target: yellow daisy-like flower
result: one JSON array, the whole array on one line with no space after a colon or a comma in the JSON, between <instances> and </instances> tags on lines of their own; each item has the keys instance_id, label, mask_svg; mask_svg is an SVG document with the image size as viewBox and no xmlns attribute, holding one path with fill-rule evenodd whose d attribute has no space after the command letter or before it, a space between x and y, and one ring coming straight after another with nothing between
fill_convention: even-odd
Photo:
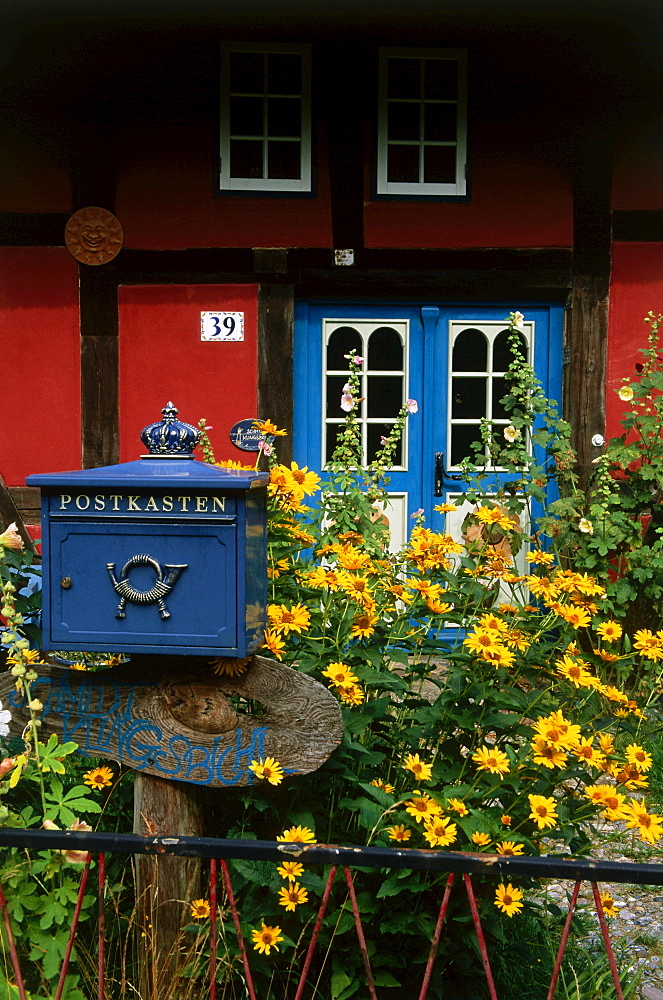
<instances>
[{"instance_id":1,"label":"yellow daisy-like flower","mask_svg":"<svg viewBox=\"0 0 663 1000\"><path fill-rule=\"evenodd\" d=\"M497 525L507 531L514 530L514 524L507 512L498 507L492 506L483 506L474 511L474 515L482 524Z\"/></svg>"},{"instance_id":2,"label":"yellow daisy-like flower","mask_svg":"<svg viewBox=\"0 0 663 1000\"><path fill-rule=\"evenodd\" d=\"M401 766L412 773L417 781L427 781L431 779L432 773L432 765L421 761L418 754L407 754L405 759Z\"/></svg>"},{"instance_id":3,"label":"yellow daisy-like flower","mask_svg":"<svg viewBox=\"0 0 663 1000\"><path fill-rule=\"evenodd\" d=\"M506 814L503 814L500 819L500 821L503 826L510 827L512 823L512 817Z\"/></svg>"},{"instance_id":4,"label":"yellow daisy-like flower","mask_svg":"<svg viewBox=\"0 0 663 1000\"><path fill-rule=\"evenodd\" d=\"M553 798L529 794L529 799L531 808L530 817L537 825L540 830L550 827L554 827L557 821L557 815L555 802Z\"/></svg>"},{"instance_id":5,"label":"yellow daisy-like flower","mask_svg":"<svg viewBox=\"0 0 663 1000\"><path fill-rule=\"evenodd\" d=\"M264 780L273 785L278 785L283 780L284 774L282 767L278 761L271 757L254 759L249 766L249 770L253 772L258 779Z\"/></svg>"},{"instance_id":6,"label":"yellow daisy-like flower","mask_svg":"<svg viewBox=\"0 0 663 1000\"><path fill-rule=\"evenodd\" d=\"M352 683L338 686L336 690L342 701L348 704L355 706L362 704L365 699L365 694L362 688L357 684Z\"/></svg>"},{"instance_id":7,"label":"yellow daisy-like flower","mask_svg":"<svg viewBox=\"0 0 663 1000\"><path fill-rule=\"evenodd\" d=\"M277 866L277 873L284 879L290 881L294 881L304 873L304 866L297 862L285 862L281 865Z\"/></svg>"},{"instance_id":8,"label":"yellow daisy-like flower","mask_svg":"<svg viewBox=\"0 0 663 1000\"><path fill-rule=\"evenodd\" d=\"M431 847L443 847L448 846L456 840L457 836L457 828L456 824L451 822L448 818L438 816L434 817L430 817L424 820L424 837L428 842Z\"/></svg>"},{"instance_id":9,"label":"yellow daisy-like flower","mask_svg":"<svg viewBox=\"0 0 663 1000\"><path fill-rule=\"evenodd\" d=\"M298 882L294 881L286 887L281 888L278 893L279 897L279 905L284 906L287 911L295 911L296 907L301 904L306 903L308 899L308 892Z\"/></svg>"},{"instance_id":10,"label":"yellow daisy-like flower","mask_svg":"<svg viewBox=\"0 0 663 1000\"><path fill-rule=\"evenodd\" d=\"M610 620L611 621L604 622L596 626L596 633L605 641L610 642L614 642L619 640L623 634L623 630L621 625L614 621Z\"/></svg>"},{"instance_id":11,"label":"yellow daisy-like flower","mask_svg":"<svg viewBox=\"0 0 663 1000\"><path fill-rule=\"evenodd\" d=\"M653 766L653 757L642 747L634 743L627 746L625 752L626 761L633 764L642 772L648 771Z\"/></svg>"},{"instance_id":12,"label":"yellow daisy-like flower","mask_svg":"<svg viewBox=\"0 0 663 1000\"><path fill-rule=\"evenodd\" d=\"M83 778L84 783L96 790L100 790L111 785L114 773L108 766L101 766L86 772Z\"/></svg>"},{"instance_id":13,"label":"yellow daisy-like flower","mask_svg":"<svg viewBox=\"0 0 663 1000\"><path fill-rule=\"evenodd\" d=\"M269 955L271 948L278 950L278 942L282 941L281 928L278 926L268 926L263 923L260 930L252 930L253 948L263 954Z\"/></svg>"},{"instance_id":14,"label":"yellow daisy-like flower","mask_svg":"<svg viewBox=\"0 0 663 1000\"><path fill-rule=\"evenodd\" d=\"M376 616L369 613L359 615L355 618L351 626L350 631L353 636L357 638L368 638L373 634L377 620Z\"/></svg>"},{"instance_id":15,"label":"yellow daisy-like flower","mask_svg":"<svg viewBox=\"0 0 663 1000\"><path fill-rule=\"evenodd\" d=\"M627 808L624 795L609 788L604 796L601 804L603 808L601 815L605 818L611 821L616 821L626 819L628 815L626 810Z\"/></svg>"},{"instance_id":16,"label":"yellow daisy-like flower","mask_svg":"<svg viewBox=\"0 0 663 1000\"><path fill-rule=\"evenodd\" d=\"M415 818L416 822L419 823L430 817L440 816L442 813L442 809L438 803L433 800L430 796L423 794L409 800L406 804L406 812Z\"/></svg>"},{"instance_id":17,"label":"yellow daisy-like flower","mask_svg":"<svg viewBox=\"0 0 663 1000\"><path fill-rule=\"evenodd\" d=\"M510 841L502 841L496 845L496 853L503 856L521 856L524 852L524 846L523 844Z\"/></svg>"},{"instance_id":18,"label":"yellow daisy-like flower","mask_svg":"<svg viewBox=\"0 0 663 1000\"><path fill-rule=\"evenodd\" d=\"M640 629L634 633L633 640L633 647L650 659L656 661L663 659L663 644L660 636L646 629Z\"/></svg>"},{"instance_id":19,"label":"yellow daisy-like flower","mask_svg":"<svg viewBox=\"0 0 663 1000\"><path fill-rule=\"evenodd\" d=\"M277 836L277 841L291 843L315 843L317 842L313 831L306 827L298 826L293 826L282 834Z\"/></svg>"},{"instance_id":20,"label":"yellow daisy-like flower","mask_svg":"<svg viewBox=\"0 0 663 1000\"><path fill-rule=\"evenodd\" d=\"M257 420L253 422L253 426L264 434L276 437L279 436L287 436L287 431L284 429L278 429L277 425L268 419L264 421Z\"/></svg>"},{"instance_id":21,"label":"yellow daisy-like flower","mask_svg":"<svg viewBox=\"0 0 663 1000\"><path fill-rule=\"evenodd\" d=\"M663 817L656 814L650 814L642 803L631 799L631 803L626 808L626 822L627 828L637 828L641 838L644 842L655 844L663 835Z\"/></svg>"},{"instance_id":22,"label":"yellow daisy-like flower","mask_svg":"<svg viewBox=\"0 0 663 1000\"><path fill-rule=\"evenodd\" d=\"M490 843L491 839L490 835L484 832L480 831L476 831L471 835L471 839L473 843L479 846L486 846Z\"/></svg>"},{"instance_id":23,"label":"yellow daisy-like flower","mask_svg":"<svg viewBox=\"0 0 663 1000\"><path fill-rule=\"evenodd\" d=\"M484 657L488 654L499 655L502 647L499 640L499 636L492 630L482 629L477 629L469 634L463 639L463 643L468 649L471 652Z\"/></svg>"},{"instance_id":24,"label":"yellow daisy-like flower","mask_svg":"<svg viewBox=\"0 0 663 1000\"><path fill-rule=\"evenodd\" d=\"M87 666L83 661L78 661L68 665L68 669L80 671L84 671L87 670Z\"/></svg>"},{"instance_id":25,"label":"yellow daisy-like flower","mask_svg":"<svg viewBox=\"0 0 663 1000\"><path fill-rule=\"evenodd\" d=\"M267 648L278 660L282 660L282 654L285 649L285 643L278 634L269 629L265 631L263 648Z\"/></svg>"},{"instance_id":26,"label":"yellow daisy-like flower","mask_svg":"<svg viewBox=\"0 0 663 1000\"><path fill-rule=\"evenodd\" d=\"M447 513L454 512L458 510L455 504L449 503L439 504L433 507L436 512Z\"/></svg>"},{"instance_id":27,"label":"yellow daisy-like flower","mask_svg":"<svg viewBox=\"0 0 663 1000\"><path fill-rule=\"evenodd\" d=\"M551 769L564 767L567 760L567 753L560 748L542 738L537 738L531 744L533 751L533 762Z\"/></svg>"},{"instance_id":28,"label":"yellow daisy-like flower","mask_svg":"<svg viewBox=\"0 0 663 1000\"><path fill-rule=\"evenodd\" d=\"M450 798L447 803L449 808L455 812L460 816L465 816L469 814L469 810L463 801L456 798Z\"/></svg>"},{"instance_id":29,"label":"yellow daisy-like flower","mask_svg":"<svg viewBox=\"0 0 663 1000\"><path fill-rule=\"evenodd\" d=\"M599 893L604 915L608 917L612 917L616 916L618 911L616 910L614 899L609 892Z\"/></svg>"},{"instance_id":30,"label":"yellow daisy-like flower","mask_svg":"<svg viewBox=\"0 0 663 1000\"><path fill-rule=\"evenodd\" d=\"M201 898L191 902L190 907L190 915L196 919L207 919L210 915L210 906L208 901Z\"/></svg>"},{"instance_id":31,"label":"yellow daisy-like flower","mask_svg":"<svg viewBox=\"0 0 663 1000\"><path fill-rule=\"evenodd\" d=\"M510 882L506 887L502 882L496 889L495 900L495 905L505 914L510 917L518 913L523 907L522 899L523 897L522 891L513 887Z\"/></svg>"},{"instance_id":32,"label":"yellow daisy-like flower","mask_svg":"<svg viewBox=\"0 0 663 1000\"><path fill-rule=\"evenodd\" d=\"M583 760L591 766L602 768L605 762L605 757L601 751L593 745L594 735L589 738L580 740L573 748L574 755L579 759Z\"/></svg>"},{"instance_id":33,"label":"yellow daisy-like flower","mask_svg":"<svg viewBox=\"0 0 663 1000\"><path fill-rule=\"evenodd\" d=\"M556 612L569 624L574 628L583 628L589 626L591 619L591 614L587 609L573 605L559 605Z\"/></svg>"},{"instance_id":34,"label":"yellow daisy-like flower","mask_svg":"<svg viewBox=\"0 0 663 1000\"><path fill-rule=\"evenodd\" d=\"M357 683L358 679L356 675L352 672L348 666L340 661L336 661L329 664L327 668L322 671L322 675L328 678L333 686L339 686Z\"/></svg>"},{"instance_id":35,"label":"yellow daisy-like flower","mask_svg":"<svg viewBox=\"0 0 663 1000\"><path fill-rule=\"evenodd\" d=\"M390 840L399 842L403 842L407 841L411 838L412 832L410 829L406 828L404 824L399 824L387 828L387 832Z\"/></svg>"},{"instance_id":36,"label":"yellow daisy-like flower","mask_svg":"<svg viewBox=\"0 0 663 1000\"><path fill-rule=\"evenodd\" d=\"M209 661L213 671L216 675L237 676L244 674L252 657L246 657L242 658L236 657L220 657Z\"/></svg>"},{"instance_id":37,"label":"yellow daisy-like flower","mask_svg":"<svg viewBox=\"0 0 663 1000\"><path fill-rule=\"evenodd\" d=\"M525 558L528 563L535 565L550 565L554 563L555 556L551 551L534 550L527 553L526 554Z\"/></svg>"},{"instance_id":38,"label":"yellow daisy-like flower","mask_svg":"<svg viewBox=\"0 0 663 1000\"><path fill-rule=\"evenodd\" d=\"M291 631L300 633L307 630L310 624L310 612L303 604L298 603L289 608L285 605L269 605L267 610L271 631L287 636Z\"/></svg>"},{"instance_id":39,"label":"yellow daisy-like flower","mask_svg":"<svg viewBox=\"0 0 663 1000\"><path fill-rule=\"evenodd\" d=\"M384 782L379 779L373 779L370 784L380 789L389 794L393 794L395 790L395 786L389 783Z\"/></svg>"},{"instance_id":40,"label":"yellow daisy-like flower","mask_svg":"<svg viewBox=\"0 0 663 1000\"><path fill-rule=\"evenodd\" d=\"M492 747L485 746L477 749L472 756L472 760L476 762L478 766L478 770L484 770L501 776L509 771L510 764L508 756L504 752Z\"/></svg>"}]
</instances>

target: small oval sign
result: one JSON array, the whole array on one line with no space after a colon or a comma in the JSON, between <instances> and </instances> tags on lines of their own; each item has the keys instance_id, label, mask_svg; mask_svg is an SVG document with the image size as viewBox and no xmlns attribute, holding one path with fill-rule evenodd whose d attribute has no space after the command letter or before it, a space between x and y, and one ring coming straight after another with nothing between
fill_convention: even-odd
<instances>
[{"instance_id":1,"label":"small oval sign","mask_svg":"<svg viewBox=\"0 0 663 1000\"><path fill-rule=\"evenodd\" d=\"M263 434L258 428L254 426L257 418L246 418L236 423L230 430L230 441L237 447L242 450L256 452L260 450L260 443L263 438Z\"/></svg>"}]
</instances>

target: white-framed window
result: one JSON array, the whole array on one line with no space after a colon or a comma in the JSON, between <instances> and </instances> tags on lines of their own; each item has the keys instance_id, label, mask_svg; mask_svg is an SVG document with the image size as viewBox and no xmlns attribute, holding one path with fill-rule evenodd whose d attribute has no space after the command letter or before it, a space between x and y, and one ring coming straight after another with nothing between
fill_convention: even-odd
<instances>
[{"instance_id":1,"label":"white-framed window","mask_svg":"<svg viewBox=\"0 0 663 1000\"><path fill-rule=\"evenodd\" d=\"M474 458L473 443L481 439L480 429L483 420L492 421L494 433L501 434L510 421L508 413L500 401L508 394L506 373L512 359L509 343L509 330L504 321L450 320L449 325L449 355L451 359L448 398L447 454L449 458L449 468L457 468L464 458ZM531 363L534 347L535 322L526 320L519 335L523 360Z\"/></svg>"},{"instance_id":2,"label":"white-framed window","mask_svg":"<svg viewBox=\"0 0 663 1000\"><path fill-rule=\"evenodd\" d=\"M359 319L324 319L323 324L323 353L324 379L322 457L323 466L331 459L336 443L338 432L346 417L340 405L343 388L348 378L348 363L345 357L353 349L364 359L361 369L360 401L355 412L361 431L363 462L366 465L373 461L381 445L381 439L389 435L401 408L407 399L407 379L409 320ZM405 428L394 457L393 470L407 469L407 436Z\"/></svg>"},{"instance_id":3,"label":"white-framed window","mask_svg":"<svg viewBox=\"0 0 663 1000\"><path fill-rule=\"evenodd\" d=\"M379 77L377 174L376 193L380 195L465 197L467 190L467 56L465 50L381 48L380 52Z\"/></svg>"},{"instance_id":4,"label":"white-framed window","mask_svg":"<svg viewBox=\"0 0 663 1000\"><path fill-rule=\"evenodd\" d=\"M222 48L220 113L220 191L244 192L309 193L312 187L311 144L311 58L309 45L277 44L223 43Z\"/></svg>"}]
</instances>

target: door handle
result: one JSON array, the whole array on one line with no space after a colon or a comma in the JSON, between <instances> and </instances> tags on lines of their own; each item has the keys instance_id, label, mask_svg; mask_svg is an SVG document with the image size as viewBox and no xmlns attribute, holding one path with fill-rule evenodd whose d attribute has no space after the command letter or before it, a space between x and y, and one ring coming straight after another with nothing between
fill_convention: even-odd
<instances>
[{"instance_id":1,"label":"door handle","mask_svg":"<svg viewBox=\"0 0 663 1000\"><path fill-rule=\"evenodd\" d=\"M456 481L462 481L462 475L456 474L451 474L446 471L444 463L444 452L435 452L435 474L434 497L443 497L444 480Z\"/></svg>"}]
</instances>

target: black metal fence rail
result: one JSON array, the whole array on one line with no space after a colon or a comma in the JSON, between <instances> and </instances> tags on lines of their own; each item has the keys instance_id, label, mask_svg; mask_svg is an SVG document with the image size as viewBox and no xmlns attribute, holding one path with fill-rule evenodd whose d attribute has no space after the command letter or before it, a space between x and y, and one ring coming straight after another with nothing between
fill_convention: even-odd
<instances>
[{"instance_id":1,"label":"black metal fence rail","mask_svg":"<svg viewBox=\"0 0 663 1000\"><path fill-rule=\"evenodd\" d=\"M114 833L34 830L0 828L0 847L15 847L36 850L85 850L93 853L138 854L280 862L289 857L305 860L307 864L347 866L363 868L392 868L489 875L512 878L527 877L624 884L663 885L663 863L620 862L551 855L532 857L507 857L499 855L383 847L345 846L194 837L156 837Z\"/></svg>"}]
</instances>

